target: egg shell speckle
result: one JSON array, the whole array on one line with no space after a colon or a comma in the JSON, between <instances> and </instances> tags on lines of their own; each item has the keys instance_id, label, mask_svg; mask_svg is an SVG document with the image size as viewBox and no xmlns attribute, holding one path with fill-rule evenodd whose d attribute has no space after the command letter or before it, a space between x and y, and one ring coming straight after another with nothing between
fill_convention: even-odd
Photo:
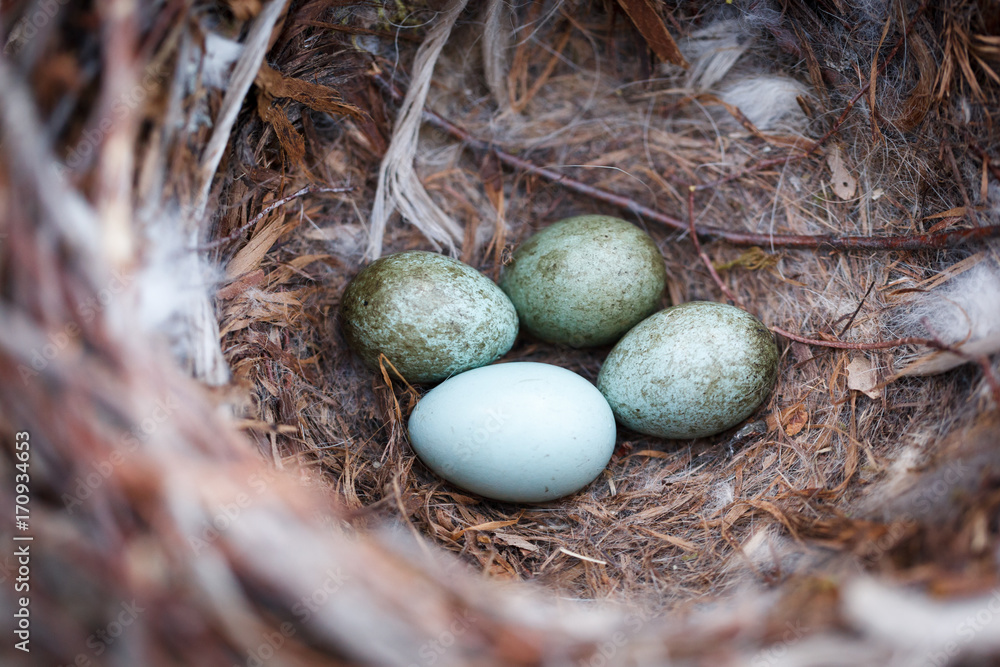
<instances>
[{"instance_id":1,"label":"egg shell speckle","mask_svg":"<svg viewBox=\"0 0 1000 667\"><path fill-rule=\"evenodd\" d=\"M514 252L511 263L506 266L500 284L515 306L524 328L545 341L581 347L613 343L634 325L659 308L666 281L665 264L656 244L644 231L624 220L606 215L585 215L562 220L536 233Z\"/></svg>"},{"instance_id":2,"label":"egg shell speckle","mask_svg":"<svg viewBox=\"0 0 1000 667\"><path fill-rule=\"evenodd\" d=\"M413 382L433 382L495 361L511 348L518 332L517 314L510 300L493 282L473 268L459 261L431 252L409 251L383 257L362 270L350 283L344 293L341 306L342 329L348 343L371 369L379 369L379 353L385 355L407 380Z\"/></svg>"},{"instance_id":3,"label":"egg shell speckle","mask_svg":"<svg viewBox=\"0 0 1000 667\"><path fill-rule=\"evenodd\" d=\"M778 352L770 331L753 315L732 306L710 302L691 302L661 311L644 320L624 336L609 354L598 377L598 385L621 423L638 432L668 438L694 438L715 434L734 426L751 415L771 390L777 375Z\"/></svg>"},{"instance_id":4,"label":"egg shell speckle","mask_svg":"<svg viewBox=\"0 0 1000 667\"><path fill-rule=\"evenodd\" d=\"M601 393L588 380L562 367L532 362L514 362L482 367L453 377L427 393L412 412L408 425L412 448L428 468L461 488L493 499L510 502L545 502L576 492L594 480L604 470L615 448L616 427L613 413Z\"/></svg>"}]
</instances>

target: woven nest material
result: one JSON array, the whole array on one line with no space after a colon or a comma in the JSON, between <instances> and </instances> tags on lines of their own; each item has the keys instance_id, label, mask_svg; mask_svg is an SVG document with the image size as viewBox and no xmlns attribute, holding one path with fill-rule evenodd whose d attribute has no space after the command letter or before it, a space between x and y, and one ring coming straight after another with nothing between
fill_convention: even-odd
<instances>
[{"instance_id":1,"label":"woven nest material","mask_svg":"<svg viewBox=\"0 0 1000 667\"><path fill-rule=\"evenodd\" d=\"M0 599L4 665L716 665L994 664L1000 657L1000 380L1000 247L994 239L1000 223L1000 9L988 2L557 2L178 1L159 3L4 3L0 93L0 481ZM776 389L746 424L709 439L667 442L621 429L608 470L579 494L543 505L517 506L476 498L429 473L408 448L405 419L426 387L368 370L346 347L336 317L343 286L375 255L409 248L451 253L495 279L513 247L551 221L593 211L626 217L648 231L664 255L669 277L664 306L697 299L736 302L779 331L780 371ZM504 360L546 361L594 380L609 349L575 350L522 336Z\"/></svg>"}]
</instances>

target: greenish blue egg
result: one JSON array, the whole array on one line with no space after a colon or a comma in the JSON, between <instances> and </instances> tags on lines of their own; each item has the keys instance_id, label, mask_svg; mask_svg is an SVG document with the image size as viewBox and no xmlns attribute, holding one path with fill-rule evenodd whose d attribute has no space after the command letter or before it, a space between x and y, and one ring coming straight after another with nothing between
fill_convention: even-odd
<instances>
[{"instance_id":1,"label":"greenish blue egg","mask_svg":"<svg viewBox=\"0 0 1000 667\"><path fill-rule=\"evenodd\" d=\"M606 215L585 215L562 220L538 232L518 248L505 268L500 284L515 305L523 327L542 340L579 347L587 347L613 343L634 325L659 308L666 281L664 261L654 241L644 231L624 220Z\"/></svg>"},{"instance_id":2,"label":"greenish blue egg","mask_svg":"<svg viewBox=\"0 0 1000 667\"><path fill-rule=\"evenodd\" d=\"M771 333L756 317L738 308L714 302L690 302L660 311L641 322L625 335L611 351L598 375L598 386L621 423L638 432L673 439L705 437L731 428L752 414L769 393L777 376L778 352Z\"/></svg>"},{"instance_id":3,"label":"greenish blue egg","mask_svg":"<svg viewBox=\"0 0 1000 667\"><path fill-rule=\"evenodd\" d=\"M518 333L518 319L513 305L496 284L472 267L454 259L431 252L409 251L383 257L362 270L350 283L344 293L341 305L342 330L349 345L371 369L378 369L380 355L384 355L409 382L432 382L494 362L510 349Z\"/></svg>"}]
</instances>

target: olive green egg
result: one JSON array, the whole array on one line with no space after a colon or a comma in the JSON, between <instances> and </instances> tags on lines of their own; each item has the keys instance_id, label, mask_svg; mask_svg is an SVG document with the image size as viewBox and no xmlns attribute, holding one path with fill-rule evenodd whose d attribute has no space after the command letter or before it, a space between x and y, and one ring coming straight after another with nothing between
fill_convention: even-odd
<instances>
[{"instance_id":1,"label":"olive green egg","mask_svg":"<svg viewBox=\"0 0 1000 667\"><path fill-rule=\"evenodd\" d=\"M579 347L597 346L614 342L633 326L658 308L666 284L666 273L664 261L654 241L644 231L624 220L606 215L585 215L562 220L538 232L518 248L505 268L500 284L514 304L524 328L542 340Z\"/></svg>"},{"instance_id":2,"label":"olive green egg","mask_svg":"<svg viewBox=\"0 0 1000 667\"><path fill-rule=\"evenodd\" d=\"M718 433L736 425L753 413L770 392L777 375L778 351L771 333L756 317L736 307L712 302L690 302L660 311L644 320L627 333L610 352L598 376L598 388L604 395L620 423L640 433L675 439L703 437Z\"/></svg>"},{"instance_id":3,"label":"olive green egg","mask_svg":"<svg viewBox=\"0 0 1000 667\"><path fill-rule=\"evenodd\" d=\"M495 361L510 349L518 333L518 320L514 306L494 282L464 263L432 252L409 251L383 257L362 270L345 289L341 304L342 329L348 344L371 369L379 369L380 354L384 355L407 380L413 382L433 382Z\"/></svg>"}]
</instances>

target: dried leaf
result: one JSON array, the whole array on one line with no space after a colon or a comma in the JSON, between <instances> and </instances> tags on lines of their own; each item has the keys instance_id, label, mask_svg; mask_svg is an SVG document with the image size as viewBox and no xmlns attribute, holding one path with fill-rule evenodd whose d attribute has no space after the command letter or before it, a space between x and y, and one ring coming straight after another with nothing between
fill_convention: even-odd
<instances>
[{"instance_id":1,"label":"dried leaf","mask_svg":"<svg viewBox=\"0 0 1000 667\"><path fill-rule=\"evenodd\" d=\"M345 102L338 92L328 87L284 76L263 62L256 76L255 82L258 87L257 104L258 116L273 127L283 150L289 155L298 167L308 174L305 162L305 141L297 131L275 98L289 98L312 109L334 115L346 115L356 119L364 119L364 113L358 108Z\"/></svg>"},{"instance_id":2,"label":"dried leaf","mask_svg":"<svg viewBox=\"0 0 1000 667\"><path fill-rule=\"evenodd\" d=\"M314 110L335 115L345 115L358 119L364 118L366 114L357 107L345 102L339 93L332 88L285 76L264 63L258 72L255 81L258 87L274 98L290 98Z\"/></svg>"},{"instance_id":3,"label":"dried leaf","mask_svg":"<svg viewBox=\"0 0 1000 667\"><path fill-rule=\"evenodd\" d=\"M644 456L652 458L669 458L669 454L665 452L656 450L643 450L630 455L633 456Z\"/></svg>"},{"instance_id":4,"label":"dried leaf","mask_svg":"<svg viewBox=\"0 0 1000 667\"><path fill-rule=\"evenodd\" d=\"M297 219L283 224L284 216L277 216L256 233L251 239L233 258L226 267L226 279L233 280L257 268L260 262L277 239L293 229L298 225Z\"/></svg>"},{"instance_id":5,"label":"dried leaf","mask_svg":"<svg viewBox=\"0 0 1000 667\"><path fill-rule=\"evenodd\" d=\"M687 69L688 64L681 53L676 43L650 0L618 0L620 4L654 53L662 60Z\"/></svg>"},{"instance_id":6,"label":"dried leaf","mask_svg":"<svg viewBox=\"0 0 1000 667\"><path fill-rule=\"evenodd\" d=\"M809 419L809 413L805 408L803 403L799 403L792 406L787 407L780 411L773 412L767 417L766 421L769 431L775 431L780 423L782 429L787 436L791 437L801 432L808 423Z\"/></svg>"},{"instance_id":7,"label":"dried leaf","mask_svg":"<svg viewBox=\"0 0 1000 667\"><path fill-rule=\"evenodd\" d=\"M510 546L513 546L529 552L538 552L539 548L528 540L515 534L510 534L499 531L495 531L493 534L494 538Z\"/></svg>"},{"instance_id":8,"label":"dried leaf","mask_svg":"<svg viewBox=\"0 0 1000 667\"><path fill-rule=\"evenodd\" d=\"M299 169L309 173L305 160L306 151L304 138L298 133L282 108L277 105L276 100L265 91L259 90L257 96L257 112L259 117L273 128L283 151L287 154Z\"/></svg>"},{"instance_id":9,"label":"dried leaf","mask_svg":"<svg viewBox=\"0 0 1000 667\"><path fill-rule=\"evenodd\" d=\"M729 270L736 267L744 267L751 271L774 267L782 256L779 254L770 254L758 247L754 246L742 252L740 256L729 262L719 264L715 264L716 270L721 271Z\"/></svg>"},{"instance_id":10,"label":"dried leaf","mask_svg":"<svg viewBox=\"0 0 1000 667\"><path fill-rule=\"evenodd\" d=\"M846 166L839 146L834 146L827 157L828 165L831 171L832 179L832 188L834 192L840 199L845 200L853 198L856 192L857 182Z\"/></svg>"},{"instance_id":11,"label":"dried leaf","mask_svg":"<svg viewBox=\"0 0 1000 667\"><path fill-rule=\"evenodd\" d=\"M698 553L699 549L697 545L689 541L679 537L655 531L651 529L643 528L643 532L657 538L665 541L686 551Z\"/></svg>"},{"instance_id":12,"label":"dried leaf","mask_svg":"<svg viewBox=\"0 0 1000 667\"><path fill-rule=\"evenodd\" d=\"M966 213L966 208L962 206L938 213L927 216L924 217L924 220L955 217L964 217Z\"/></svg>"},{"instance_id":13,"label":"dried leaf","mask_svg":"<svg viewBox=\"0 0 1000 667\"><path fill-rule=\"evenodd\" d=\"M265 273L261 268L251 272L232 282L217 291L217 297L222 300L226 300L231 299L243 293L248 289L252 287L258 287L265 282Z\"/></svg>"},{"instance_id":14,"label":"dried leaf","mask_svg":"<svg viewBox=\"0 0 1000 667\"><path fill-rule=\"evenodd\" d=\"M847 365L847 385L849 389L860 391L869 397L875 399L880 398L882 394L881 390L878 386L878 373L873 363L865 357L861 356L855 358Z\"/></svg>"},{"instance_id":15,"label":"dried leaf","mask_svg":"<svg viewBox=\"0 0 1000 667\"><path fill-rule=\"evenodd\" d=\"M257 291L253 296L254 300L260 303L267 303L288 306L301 306L301 300L297 297L305 292L305 290L291 290L289 291L273 292Z\"/></svg>"},{"instance_id":16,"label":"dried leaf","mask_svg":"<svg viewBox=\"0 0 1000 667\"><path fill-rule=\"evenodd\" d=\"M255 320L251 318L240 318L227 323L225 326L220 329L220 337L224 337L231 333L245 329L255 322Z\"/></svg>"},{"instance_id":17,"label":"dried leaf","mask_svg":"<svg viewBox=\"0 0 1000 667\"><path fill-rule=\"evenodd\" d=\"M785 411L783 415L782 423L786 434L790 437L795 435L802 431L808 422L809 418L808 411L800 404Z\"/></svg>"},{"instance_id":18,"label":"dried leaf","mask_svg":"<svg viewBox=\"0 0 1000 667\"><path fill-rule=\"evenodd\" d=\"M723 528L727 529L731 527L750 509L748 505L744 503L739 503L729 508L721 522Z\"/></svg>"},{"instance_id":19,"label":"dried leaf","mask_svg":"<svg viewBox=\"0 0 1000 667\"><path fill-rule=\"evenodd\" d=\"M498 521L487 522L472 526L467 527L452 534L452 539L457 539L466 532L471 531L478 531L482 532L489 531L514 525L520 520L521 516L520 515L514 519Z\"/></svg>"}]
</instances>

